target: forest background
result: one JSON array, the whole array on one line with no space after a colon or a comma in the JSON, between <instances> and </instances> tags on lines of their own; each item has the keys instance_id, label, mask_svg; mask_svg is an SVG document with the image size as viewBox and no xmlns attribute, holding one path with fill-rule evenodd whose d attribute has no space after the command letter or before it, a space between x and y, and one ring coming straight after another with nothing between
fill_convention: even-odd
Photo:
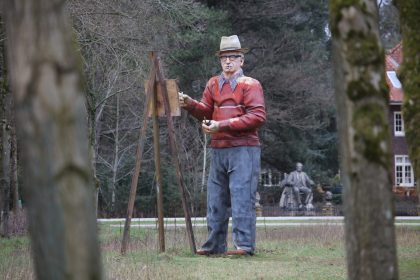
<instances>
[{"instance_id":1,"label":"forest background","mask_svg":"<svg viewBox=\"0 0 420 280\"><path fill-rule=\"evenodd\" d=\"M183 92L199 100L208 78L221 72L215 52L219 48L220 36L238 34L244 47L251 48L245 59L244 73L259 80L263 84L268 116L267 122L260 132L262 143L262 167L282 172L292 172L297 161L303 162L307 173L319 184L330 184L339 169L338 164L336 116L332 77L331 40L328 25L328 1L302 0L296 2L283 0L237 1L155 0L131 1L72 0L67 2L75 34L82 54L90 135L95 171L99 189L98 211L100 216L123 216L126 210L131 177L134 167L135 153L144 107L144 82L150 70L149 51L159 51L165 67L167 77L177 79ZM206 190L202 180L205 140L199 123L184 113L181 117L175 119L176 132L181 154L181 160L192 208L193 215L202 215L205 211ZM144 157L138 188L135 216L155 216L156 198L152 132L146 142ZM170 216L182 215L181 201L167 144L166 123L161 121L161 134L163 185L165 215ZM381 36L385 49L391 48L401 40L397 11L390 1L380 1L380 24ZM24 204L26 199L20 195Z\"/></svg>"}]
</instances>

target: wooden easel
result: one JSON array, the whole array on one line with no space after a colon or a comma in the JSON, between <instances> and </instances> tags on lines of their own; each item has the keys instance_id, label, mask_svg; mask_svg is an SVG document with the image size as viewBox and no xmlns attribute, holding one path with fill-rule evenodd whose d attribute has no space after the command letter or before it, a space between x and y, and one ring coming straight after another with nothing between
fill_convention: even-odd
<instances>
[{"instance_id":1,"label":"wooden easel","mask_svg":"<svg viewBox=\"0 0 420 280\"><path fill-rule=\"evenodd\" d=\"M130 228L141 164L149 115L153 118L154 153L156 178L159 242L159 248L160 252L164 252L165 248L163 204L162 181L160 166L160 156L159 133L158 114L163 115L167 117L168 134L172 159L175 166L178 184L181 196L188 238L191 251L195 254L196 250L194 235L192 227L190 212L188 204L185 185L178 155L178 147L176 142L175 133L172 117L167 87L168 81L164 78L159 57L157 56L156 52L151 52L150 57L152 65L149 77L146 84L146 100L144 109L143 124L140 130L140 134L137 147L135 168L132 176L131 185L126 218L124 229L121 252L124 256L128 246L130 234ZM162 101L164 110L158 110L161 106L157 103Z\"/></svg>"}]
</instances>

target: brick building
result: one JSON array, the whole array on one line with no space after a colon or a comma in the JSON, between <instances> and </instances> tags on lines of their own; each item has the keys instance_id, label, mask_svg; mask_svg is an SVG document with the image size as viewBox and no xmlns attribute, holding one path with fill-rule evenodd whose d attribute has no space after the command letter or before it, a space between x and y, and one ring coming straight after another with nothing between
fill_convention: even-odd
<instances>
[{"instance_id":1,"label":"brick building","mask_svg":"<svg viewBox=\"0 0 420 280\"><path fill-rule=\"evenodd\" d=\"M399 69L403 58L402 47L402 43L400 43L385 53L386 79L390 92L390 108L389 121L392 135L391 139L393 154L393 191L398 194L402 194L410 196L415 194L416 190L415 186L416 182L414 175L413 169L409 160L407 144L405 139L404 122L401 108L404 94L400 80L398 78Z\"/></svg>"}]
</instances>

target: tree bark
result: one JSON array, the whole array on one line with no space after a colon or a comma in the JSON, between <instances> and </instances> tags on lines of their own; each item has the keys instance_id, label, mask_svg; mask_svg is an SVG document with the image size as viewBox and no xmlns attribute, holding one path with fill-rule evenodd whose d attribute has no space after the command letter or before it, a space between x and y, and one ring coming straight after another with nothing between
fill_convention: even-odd
<instances>
[{"instance_id":1,"label":"tree bark","mask_svg":"<svg viewBox=\"0 0 420 280\"><path fill-rule=\"evenodd\" d=\"M18 175L18 155L17 157L18 151L16 133L16 125L14 117L14 104L11 105L11 110L13 111L11 115L10 128L11 145L10 174L10 189L12 193L12 209L15 214L19 211L21 206L19 202L19 198ZM13 103L13 99L12 102Z\"/></svg>"},{"instance_id":2,"label":"tree bark","mask_svg":"<svg viewBox=\"0 0 420 280\"><path fill-rule=\"evenodd\" d=\"M86 93L86 101L88 116L89 138L89 143L91 155L91 164L92 172L94 183L94 198L95 216L98 217L98 203L99 197L100 181L97 176L96 165L98 154L98 142L97 131L96 127L98 122L95 117L96 112L95 105L95 99L94 94L90 93Z\"/></svg>"},{"instance_id":3,"label":"tree bark","mask_svg":"<svg viewBox=\"0 0 420 280\"><path fill-rule=\"evenodd\" d=\"M28 205L29 223L35 269L38 279L101 279L102 277L93 203L93 182L89 154L85 100L82 88L80 57L76 54L76 44L72 35L72 29L65 15L64 1L54 0L4 0L4 5L7 39L8 61L11 88L15 99L16 111L17 132L22 145L21 157L25 195Z\"/></svg>"},{"instance_id":4,"label":"tree bark","mask_svg":"<svg viewBox=\"0 0 420 280\"><path fill-rule=\"evenodd\" d=\"M390 144L388 122L388 90L386 86L384 72L384 51L380 44L378 25L378 14L376 0L355 1L330 0L330 24L332 32L335 75L335 87L338 112L338 125L340 140L340 157L344 190L345 232L348 275L350 279L398 279L392 193Z\"/></svg>"},{"instance_id":5,"label":"tree bark","mask_svg":"<svg viewBox=\"0 0 420 280\"><path fill-rule=\"evenodd\" d=\"M117 185L117 180L119 161L120 161L119 154L120 137L119 132L119 125L120 119L119 121L120 113L120 96L118 93L116 96L116 109L115 124L114 145L114 160L112 164L112 176L111 197L111 210L114 215L115 215L116 191Z\"/></svg>"},{"instance_id":6,"label":"tree bark","mask_svg":"<svg viewBox=\"0 0 420 280\"><path fill-rule=\"evenodd\" d=\"M0 236L7 237L9 236L9 221L10 199L10 127L9 123L11 118L11 95L8 87L7 78L7 72L5 66L5 51L4 40L1 40L0 45L0 116L0 120L1 128L0 126L1 159L0 182ZM0 17L0 27L1 37L4 38L3 27L3 22Z\"/></svg>"},{"instance_id":7,"label":"tree bark","mask_svg":"<svg viewBox=\"0 0 420 280\"><path fill-rule=\"evenodd\" d=\"M417 189L420 200L420 186L419 182L420 176L420 131L419 127L420 119L420 35L418 31L418 27L420 15L420 2L416 0L396 0L394 1L399 10L403 40L403 59L402 70L400 74L404 91L403 113L405 129L405 134L409 150L409 154L410 160L413 166L415 175L417 179Z\"/></svg>"},{"instance_id":8,"label":"tree bark","mask_svg":"<svg viewBox=\"0 0 420 280\"><path fill-rule=\"evenodd\" d=\"M0 220L0 236L9 237L9 223L10 201L10 179L11 175L10 170L10 155L11 151L10 142L10 127L8 122L10 118L10 93L7 93L4 99L4 113L5 111L4 118L1 122L1 138L2 142L1 157L2 168L0 180L1 184L2 200L0 211L1 211Z\"/></svg>"}]
</instances>

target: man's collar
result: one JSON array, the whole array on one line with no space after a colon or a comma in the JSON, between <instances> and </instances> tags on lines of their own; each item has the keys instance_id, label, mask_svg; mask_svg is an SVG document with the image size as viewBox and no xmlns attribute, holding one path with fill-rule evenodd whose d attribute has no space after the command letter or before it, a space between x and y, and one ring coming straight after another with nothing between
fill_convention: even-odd
<instances>
[{"instance_id":1,"label":"man's collar","mask_svg":"<svg viewBox=\"0 0 420 280\"><path fill-rule=\"evenodd\" d=\"M221 90L223 85L225 82L229 82L230 85L233 92L236 88L237 84L237 80L238 78L244 76L243 71L244 70L240 69L229 79L226 79L222 71L221 75L220 73L218 84L219 86L219 90Z\"/></svg>"}]
</instances>

